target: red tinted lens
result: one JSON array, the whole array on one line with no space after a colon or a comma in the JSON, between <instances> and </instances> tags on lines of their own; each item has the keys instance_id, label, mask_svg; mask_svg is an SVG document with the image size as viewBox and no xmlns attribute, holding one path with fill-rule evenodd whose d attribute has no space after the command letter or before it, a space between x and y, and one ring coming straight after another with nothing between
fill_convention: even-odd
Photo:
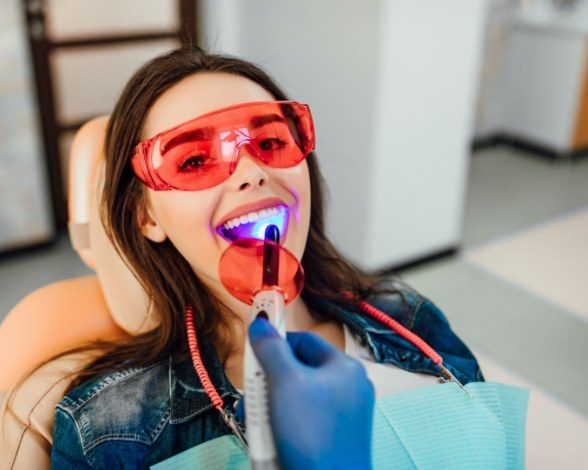
<instances>
[{"instance_id":1,"label":"red tinted lens","mask_svg":"<svg viewBox=\"0 0 588 470\"><path fill-rule=\"evenodd\" d=\"M260 159L266 164L273 167L282 168L294 166L301 162L312 150L309 146L309 142L314 140L311 128L304 124L310 121L310 114L308 108L297 103L282 103L274 105L275 109L267 109L265 114L261 114L252 120L253 125L250 134L255 149Z\"/></svg>"},{"instance_id":2,"label":"red tinted lens","mask_svg":"<svg viewBox=\"0 0 588 470\"><path fill-rule=\"evenodd\" d=\"M197 190L212 187L227 179L230 175L233 162L238 156L240 148L245 144L268 166L283 168L294 166L301 162L314 148L314 134L310 112L307 106L293 102L266 102L237 105L213 112L164 132L146 142L154 144L149 146L146 155L148 165L153 172L152 179L163 182L162 186L183 190ZM135 173L149 184L149 180L141 173L136 173L140 166L134 163Z\"/></svg>"},{"instance_id":3,"label":"red tinted lens","mask_svg":"<svg viewBox=\"0 0 588 470\"><path fill-rule=\"evenodd\" d=\"M160 178L176 189L193 190L205 189L219 184L229 176L231 161L223 161L217 147L217 142L213 139L205 141L197 140L184 140L181 134L176 142L172 139L167 147L163 148L162 157L162 165L156 170Z\"/></svg>"}]
</instances>

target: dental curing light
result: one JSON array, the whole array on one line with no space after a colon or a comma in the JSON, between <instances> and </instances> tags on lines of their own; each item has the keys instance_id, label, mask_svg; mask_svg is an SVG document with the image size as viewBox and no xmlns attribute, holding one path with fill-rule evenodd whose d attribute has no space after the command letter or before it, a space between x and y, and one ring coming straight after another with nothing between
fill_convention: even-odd
<instances>
[{"instance_id":1,"label":"dental curing light","mask_svg":"<svg viewBox=\"0 0 588 470\"><path fill-rule=\"evenodd\" d=\"M286 334L285 306L295 299L302 289L304 281L303 269L295 256L279 245L279 228L271 224L265 228L264 240L250 238L237 240L222 254L220 265L220 279L229 292L237 298L251 305L249 319L249 324L260 316L266 318L283 338ZM250 463L253 470L279 469L277 453L269 420L269 399L265 374L255 355L248 339L245 347L244 370L245 411Z\"/></svg>"},{"instance_id":2,"label":"dental curing light","mask_svg":"<svg viewBox=\"0 0 588 470\"><path fill-rule=\"evenodd\" d=\"M273 225L277 227L278 233L283 235L287 232L289 219L290 209L284 205L278 205L274 207L265 209L258 212L236 218L223 224L216 229L217 233L229 242L245 238L254 238L260 240L264 240L266 230Z\"/></svg>"}]
</instances>

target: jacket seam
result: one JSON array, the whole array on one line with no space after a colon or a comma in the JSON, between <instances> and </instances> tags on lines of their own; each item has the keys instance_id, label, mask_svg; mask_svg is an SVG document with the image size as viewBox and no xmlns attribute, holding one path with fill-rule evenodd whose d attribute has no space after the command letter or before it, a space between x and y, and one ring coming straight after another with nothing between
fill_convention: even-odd
<instances>
[{"instance_id":1,"label":"jacket seam","mask_svg":"<svg viewBox=\"0 0 588 470\"><path fill-rule=\"evenodd\" d=\"M416 368L414 369L410 369L409 373L410 372L412 372L421 373L433 376L437 378L442 378L441 376L434 373L431 369L426 369Z\"/></svg>"},{"instance_id":2,"label":"jacket seam","mask_svg":"<svg viewBox=\"0 0 588 470\"><path fill-rule=\"evenodd\" d=\"M180 424L192 419L214 408L214 404L209 404L204 407L197 410L186 416L177 419L173 419L170 414L170 424ZM232 395L229 391L224 392L221 396L223 399Z\"/></svg>"},{"instance_id":3,"label":"jacket seam","mask_svg":"<svg viewBox=\"0 0 588 470\"><path fill-rule=\"evenodd\" d=\"M408 329L412 330L413 329L416 322L417 317L423 304L429 300L425 297L421 297L418 302L412 310L409 315L409 320L410 320L407 325Z\"/></svg>"},{"instance_id":4,"label":"jacket seam","mask_svg":"<svg viewBox=\"0 0 588 470\"><path fill-rule=\"evenodd\" d=\"M425 373L436 376L436 377L440 377L440 375L437 375L435 371L436 366L434 365L431 367L422 367L424 366L418 367L410 367L407 363L396 360L391 356L387 356L388 360L383 361L382 364L389 364L411 373L417 372L420 373ZM418 354L417 352L413 354Z\"/></svg>"},{"instance_id":5,"label":"jacket seam","mask_svg":"<svg viewBox=\"0 0 588 470\"><path fill-rule=\"evenodd\" d=\"M135 442L146 445L152 446L156 439L157 439L168 422L170 414L170 410L168 408L152 432L146 438L136 433L122 433L106 434L101 436L87 445L87 447L83 446L88 452L94 449L101 444L108 441L128 441Z\"/></svg>"},{"instance_id":6,"label":"jacket seam","mask_svg":"<svg viewBox=\"0 0 588 470\"><path fill-rule=\"evenodd\" d=\"M105 377L89 391L84 394L85 398L81 397L75 400L73 400L70 406L72 412L77 413L79 409L85 405L109 387L114 385L141 372L144 372L161 364L161 362L156 363L146 367L141 367L129 369L125 371L117 373L114 377L110 375Z\"/></svg>"},{"instance_id":7,"label":"jacket seam","mask_svg":"<svg viewBox=\"0 0 588 470\"><path fill-rule=\"evenodd\" d=\"M162 417L157 425L154 429L149 436L151 443L154 443L157 439L167 424L169 420L169 418L171 414L171 409L169 405L168 408Z\"/></svg>"},{"instance_id":8,"label":"jacket seam","mask_svg":"<svg viewBox=\"0 0 588 470\"><path fill-rule=\"evenodd\" d=\"M85 450L89 451L88 447L89 447L86 443L92 435L92 427L86 414L83 413L79 415L79 419L76 419L75 421L81 434L81 438L82 446Z\"/></svg>"},{"instance_id":9,"label":"jacket seam","mask_svg":"<svg viewBox=\"0 0 588 470\"><path fill-rule=\"evenodd\" d=\"M166 425L170 415L170 407L166 410L153 431L145 438L136 433L119 433L102 435L98 438L88 443L86 437L87 426L84 424L84 430L81 429L78 421L69 410L65 409L61 406L57 404L57 408L68 415L75 425L84 455L84 456L89 462L89 455L92 450L103 442L111 440L121 440L132 441L147 445L152 445Z\"/></svg>"},{"instance_id":10,"label":"jacket seam","mask_svg":"<svg viewBox=\"0 0 588 470\"><path fill-rule=\"evenodd\" d=\"M137 434L115 433L117 434L110 434L102 435L87 446L87 451L89 452L93 450L102 443L110 441L125 441L138 443L150 446L151 442L146 438L142 437Z\"/></svg>"},{"instance_id":11,"label":"jacket seam","mask_svg":"<svg viewBox=\"0 0 588 470\"><path fill-rule=\"evenodd\" d=\"M64 409L58 405L56 408L66 414L73 423L76 429L80 443L80 446L82 450L83 456L87 463L93 468L89 454L90 449L86 449L86 447L84 444L83 434L80 428L77 420L72 415L69 410Z\"/></svg>"}]
</instances>

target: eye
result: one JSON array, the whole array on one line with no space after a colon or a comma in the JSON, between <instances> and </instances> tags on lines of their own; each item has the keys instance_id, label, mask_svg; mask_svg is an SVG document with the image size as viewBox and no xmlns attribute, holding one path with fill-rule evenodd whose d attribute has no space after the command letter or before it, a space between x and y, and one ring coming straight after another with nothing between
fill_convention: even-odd
<instances>
[{"instance_id":1,"label":"eye","mask_svg":"<svg viewBox=\"0 0 588 470\"><path fill-rule=\"evenodd\" d=\"M266 138L258 140L258 145L261 151L266 151L279 150L287 145L285 141L277 137L271 138Z\"/></svg>"},{"instance_id":2,"label":"eye","mask_svg":"<svg viewBox=\"0 0 588 470\"><path fill-rule=\"evenodd\" d=\"M186 171L202 169L205 166L207 158L203 156L191 156L186 159L178 166L181 171Z\"/></svg>"}]
</instances>

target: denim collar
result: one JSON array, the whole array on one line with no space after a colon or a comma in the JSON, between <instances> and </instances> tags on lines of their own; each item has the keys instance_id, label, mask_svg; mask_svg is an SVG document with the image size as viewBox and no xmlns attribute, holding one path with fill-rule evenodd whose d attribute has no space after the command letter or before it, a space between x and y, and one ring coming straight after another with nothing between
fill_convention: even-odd
<instances>
[{"instance_id":1,"label":"denim collar","mask_svg":"<svg viewBox=\"0 0 588 470\"><path fill-rule=\"evenodd\" d=\"M361 343L366 347L376 362L381 363L392 364L405 370L439 376L440 372L437 366L416 347L393 330L364 313L358 306L348 308L324 299L313 299L316 307L332 318L347 326L353 334L359 337ZM406 299L403 295L394 294L387 296L375 296L367 299L368 303L382 311L395 320L418 335L421 333L414 329L420 300L425 298ZM409 292L404 295L411 295Z\"/></svg>"}]
</instances>

